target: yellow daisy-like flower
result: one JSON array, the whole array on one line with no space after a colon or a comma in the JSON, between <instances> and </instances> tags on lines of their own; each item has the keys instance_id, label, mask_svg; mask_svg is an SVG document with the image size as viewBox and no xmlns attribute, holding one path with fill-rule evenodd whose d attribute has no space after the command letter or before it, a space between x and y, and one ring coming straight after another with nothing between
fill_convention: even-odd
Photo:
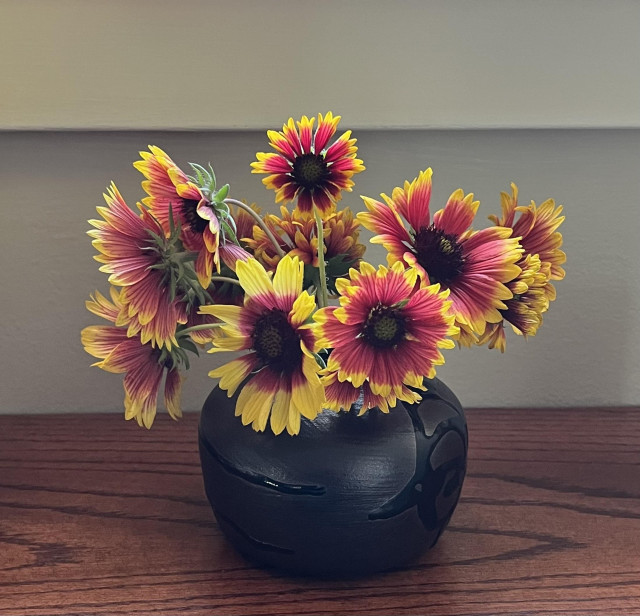
<instances>
[{"instance_id":1,"label":"yellow daisy-like flower","mask_svg":"<svg viewBox=\"0 0 640 616\"><path fill-rule=\"evenodd\" d=\"M356 158L357 151L356 140L351 138L351 131L346 131L329 147L329 141L335 133L341 117L328 112L325 116L318 114L318 127L314 130L315 118L304 116L296 123L291 117L281 131L268 131L269 140L276 153L257 153L257 161L252 163L252 173L263 173L270 174L262 180L265 186L276 191L276 202L290 202L297 199L297 208L304 215L310 216L315 205L323 218L331 214L343 190L351 191L353 186L352 175L365 170L362 161Z\"/></svg>"},{"instance_id":2,"label":"yellow daisy-like flower","mask_svg":"<svg viewBox=\"0 0 640 616\"><path fill-rule=\"evenodd\" d=\"M244 306L218 305L201 307L201 312L215 316L226 323L221 329L224 336L213 340L214 348L209 352L226 351L248 351L245 355L210 372L209 376L220 379L219 385L231 397L245 380L252 375L242 388L236 403L236 416L240 416L244 425L251 424L255 431L264 431L268 422L274 434L280 434L285 428L292 436L300 431L301 416L313 420L322 409L325 397L318 373L320 368L313 354L317 347L312 324L306 323L315 308L315 299L302 289L304 263L295 257L285 256L278 265L273 279L256 259L237 263L236 273L245 293Z\"/></svg>"}]
</instances>

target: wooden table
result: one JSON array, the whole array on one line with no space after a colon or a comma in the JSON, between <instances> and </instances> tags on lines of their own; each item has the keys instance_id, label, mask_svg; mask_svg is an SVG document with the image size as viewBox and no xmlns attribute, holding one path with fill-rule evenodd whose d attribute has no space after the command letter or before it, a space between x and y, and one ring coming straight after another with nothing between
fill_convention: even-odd
<instances>
[{"instance_id":1,"label":"wooden table","mask_svg":"<svg viewBox=\"0 0 640 616\"><path fill-rule=\"evenodd\" d=\"M640 409L510 410L475 410L467 412L471 439L468 474L459 506L437 547L410 568L365 579L332 581L290 578L252 567L233 551L221 535L204 496L196 444L197 414L175 424L162 415L149 433L125 422L117 415L0 416L0 615L79 614L438 614L447 615L640 614Z\"/></svg>"}]
</instances>

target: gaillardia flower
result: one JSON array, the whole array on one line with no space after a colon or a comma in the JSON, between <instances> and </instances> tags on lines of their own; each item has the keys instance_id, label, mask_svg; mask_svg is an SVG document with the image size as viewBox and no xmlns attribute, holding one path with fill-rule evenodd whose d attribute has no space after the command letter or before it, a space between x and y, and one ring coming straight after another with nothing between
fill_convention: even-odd
<instances>
[{"instance_id":1,"label":"gaillardia flower","mask_svg":"<svg viewBox=\"0 0 640 616\"><path fill-rule=\"evenodd\" d=\"M561 266L566 260L566 255L560 248L562 244L562 235L557 230L564 218L561 214L562 206L557 207L551 198L537 207L533 201L529 206L517 206L518 187L511 183L512 193L501 193L502 217L493 216L488 217L499 227L507 227L513 229L513 234L519 236L524 252L517 264L522 270L518 277L507 284L514 296L505 302L506 308L500 311L505 321L509 322L516 333L525 337L535 335L543 320L543 313L548 310L550 301L556 299L556 290L549 280L559 280L564 278L565 272ZM502 321L488 324L487 329L479 339L478 344L488 343L489 348L497 348L503 353L506 347L506 338Z\"/></svg>"},{"instance_id":2,"label":"gaillardia flower","mask_svg":"<svg viewBox=\"0 0 640 616\"><path fill-rule=\"evenodd\" d=\"M351 268L348 279L338 279L337 286L340 296L340 307L325 307L314 313L314 319L318 324L318 345L331 350L324 375L329 409L349 409L360 393L360 388L364 387L364 409L380 404L383 409L395 405L397 399L413 403L419 398L409 387L424 389L423 378L435 376L435 366L444 363L440 348L451 348L455 345L448 337L457 333L447 291L441 292L439 284L417 287L418 271L412 267L406 270L403 263L397 262L389 269L381 265L378 270L366 262L361 262L359 271Z\"/></svg>"},{"instance_id":3,"label":"gaillardia flower","mask_svg":"<svg viewBox=\"0 0 640 616\"><path fill-rule=\"evenodd\" d=\"M316 345L312 324L306 324L315 307L315 299L305 291L301 291L303 279L303 263L295 257L285 256L280 262L272 279L261 264L253 258L245 262L238 261L236 273L245 293L244 306L217 305L201 307L201 312L215 316L228 324L220 328L223 337L214 339L212 351L249 351L242 356L210 372L209 376L220 379L219 385L231 397L242 383L252 375L243 386L236 403L236 415L240 416L244 425L251 424L256 431L264 431L268 421L274 434L280 434L285 428L290 435L299 433L301 416L313 420L322 409L324 400L324 390L318 374L320 367L314 356Z\"/></svg>"},{"instance_id":4,"label":"gaillardia flower","mask_svg":"<svg viewBox=\"0 0 640 616\"><path fill-rule=\"evenodd\" d=\"M172 295L165 278L168 254L155 238L164 239L163 228L146 209L139 206L141 213L138 217L128 206L113 182L104 197L108 206L96 208L103 220L94 219L88 222L95 228L87 232L93 239L92 244L101 253L93 258L103 264L99 269L109 274L109 283L123 288L120 296L121 312L116 325L128 324L130 337L140 332L142 345L151 342L152 346L171 348L176 342L175 334L177 325L186 323L187 319L184 302L181 297Z\"/></svg>"},{"instance_id":5,"label":"gaillardia flower","mask_svg":"<svg viewBox=\"0 0 640 616\"><path fill-rule=\"evenodd\" d=\"M214 266L216 271L220 273L220 257L233 269L238 258L246 258L241 249L231 241L226 241L221 227L220 214L203 189L194 183L173 161L163 150L156 146L149 146L149 152L144 151L140 152L142 159L133 164L147 179L141 183L148 196L142 200L162 226L165 232L169 234L172 226L171 218L176 226L180 224L180 238L186 250L198 253L194 268L200 283L205 290L210 284Z\"/></svg>"},{"instance_id":6,"label":"gaillardia flower","mask_svg":"<svg viewBox=\"0 0 640 616\"><path fill-rule=\"evenodd\" d=\"M566 217L560 215L563 209L561 205L556 207L554 199L548 199L538 206L533 201L527 206L518 206L518 189L516 185L511 183L512 193L501 193L501 201L502 217L488 216L497 227L507 227L513 229L513 235L521 237L520 242L524 250L523 259L527 255L538 255L543 267L545 263L549 264L549 280L562 280L565 276L565 270L561 267L566 261L566 255L561 249L563 239L561 234L557 230ZM545 288L545 292L550 301L554 300L556 296L555 288L549 282ZM520 214L516 222L516 213Z\"/></svg>"},{"instance_id":7,"label":"gaillardia flower","mask_svg":"<svg viewBox=\"0 0 640 616\"><path fill-rule=\"evenodd\" d=\"M383 244L388 251L387 259L389 264L399 262L415 266L423 277L449 291L456 322L464 335L457 338L462 344L484 332L487 322L499 322L503 319L500 310L506 308L504 301L513 297L506 284L520 274L520 269L516 264L523 250L516 237L512 237L511 229L497 227L476 231L470 228L480 203L473 200L473 194L465 195L461 189L454 192L443 209L430 216L431 169L427 169L414 180L394 189L391 197L383 194L384 203L363 196L368 212L359 213L357 217L366 228L377 234L371 242Z\"/></svg>"},{"instance_id":8,"label":"gaillardia flower","mask_svg":"<svg viewBox=\"0 0 640 616\"><path fill-rule=\"evenodd\" d=\"M318 241L315 220L303 215L296 209L291 214L285 206L281 206L281 216L270 214L265 217L265 223L279 242L281 249L291 256L296 256L306 265L318 266ZM358 241L361 226L348 208L334 212L323 221L324 243L324 258L329 264L327 274L331 275L331 260L339 258L342 268L340 275L346 274L349 268L357 265L365 251L366 247ZM263 229L256 225L251 238L246 240L247 245L252 249L255 257L270 271L274 271L281 257Z\"/></svg>"},{"instance_id":9,"label":"gaillardia flower","mask_svg":"<svg viewBox=\"0 0 640 616\"><path fill-rule=\"evenodd\" d=\"M252 163L252 173L270 174L262 180L265 186L276 191L276 202L290 202L297 199L297 206L301 213L307 215L312 214L314 204L324 218L332 212L337 201L341 199L341 190L351 191L353 185L352 176L364 170L363 162L356 158L357 150L356 139L351 139L351 131L346 131L332 145L327 145L335 133L340 117L328 112L324 117L319 113L317 129L313 129L315 118L302 117L296 124L292 117L283 127L282 131L268 131L269 140L276 153L257 153L257 161Z\"/></svg>"},{"instance_id":10,"label":"gaillardia flower","mask_svg":"<svg viewBox=\"0 0 640 616\"><path fill-rule=\"evenodd\" d=\"M93 364L111 373L125 373L124 381L125 401L125 419L135 419L140 426L150 428L156 415L158 390L165 375L164 392L165 405L170 416L175 419L181 417L180 398L182 378L171 356L148 343L143 343L139 335L129 336L125 328L110 326L89 326L82 330L81 337L84 348L91 355L102 360ZM121 301L122 292L111 287L111 301L98 292L86 303L86 307L93 313L115 324L123 308Z\"/></svg>"}]
</instances>

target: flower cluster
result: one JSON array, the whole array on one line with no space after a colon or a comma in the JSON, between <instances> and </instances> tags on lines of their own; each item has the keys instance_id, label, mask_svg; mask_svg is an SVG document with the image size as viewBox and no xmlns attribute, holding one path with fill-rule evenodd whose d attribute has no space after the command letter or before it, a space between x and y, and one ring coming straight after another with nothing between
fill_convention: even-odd
<instances>
[{"instance_id":1,"label":"flower cluster","mask_svg":"<svg viewBox=\"0 0 640 616\"><path fill-rule=\"evenodd\" d=\"M564 278L560 207L552 200L520 207L516 185L502 195L501 216L490 216L493 227L474 229L479 202L458 188L440 210L431 213L432 169L427 169L380 199L363 197L366 209L355 216L349 208L337 209L343 192L352 190L354 175L365 170L349 130L334 140L340 118L330 112L315 118L290 119L280 131L267 132L272 152L258 153L251 172L265 174L264 185L275 191L281 213L261 215L257 208L229 196L229 185L218 186L214 170L191 163L189 176L162 149L151 145L134 165L142 174L145 197L131 210L113 183L105 195L106 206L96 208L101 218L89 221L101 271L109 274L111 301L97 291L86 304L88 309L111 324L84 328L81 336L85 348L105 371L124 373L125 417L149 428L153 422L164 378L164 403L171 417L180 417L181 371L189 367L188 353L210 344L209 353L232 351L240 355L208 373L230 397L236 396L235 414L254 430L297 435L303 418L312 421L322 412L390 410L400 403L417 404L444 358L442 349L485 344L505 352L505 320L522 337L534 336L556 294L552 281ZM363 260L365 246L359 241L362 226L375 235L370 241L387 249L387 266L375 267Z\"/></svg>"}]
</instances>

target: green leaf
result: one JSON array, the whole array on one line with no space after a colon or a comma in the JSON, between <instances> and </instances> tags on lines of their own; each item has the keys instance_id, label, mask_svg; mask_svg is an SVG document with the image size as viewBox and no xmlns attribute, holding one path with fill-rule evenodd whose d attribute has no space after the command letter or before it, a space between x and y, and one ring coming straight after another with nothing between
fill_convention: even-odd
<instances>
[{"instance_id":1,"label":"green leaf","mask_svg":"<svg viewBox=\"0 0 640 616\"><path fill-rule=\"evenodd\" d=\"M349 259L347 254L340 254L333 257L327 261L326 272L328 277L341 277L348 274L349 269L353 262L353 260Z\"/></svg>"},{"instance_id":2,"label":"green leaf","mask_svg":"<svg viewBox=\"0 0 640 616\"><path fill-rule=\"evenodd\" d=\"M169 217L170 235L173 236L175 229L175 224L173 214L173 208L171 202L169 202Z\"/></svg>"},{"instance_id":3,"label":"green leaf","mask_svg":"<svg viewBox=\"0 0 640 616\"><path fill-rule=\"evenodd\" d=\"M230 239L233 243L238 244L239 244L237 237L235 233L228 223L225 221L219 221L221 222L221 226L224 232L224 235Z\"/></svg>"},{"instance_id":4,"label":"green leaf","mask_svg":"<svg viewBox=\"0 0 640 616\"><path fill-rule=\"evenodd\" d=\"M185 269L184 265L181 261L177 261L178 276L177 276L179 281L185 278Z\"/></svg>"},{"instance_id":5,"label":"green leaf","mask_svg":"<svg viewBox=\"0 0 640 616\"><path fill-rule=\"evenodd\" d=\"M174 275L170 275L170 300L172 303L175 299L176 293L176 276Z\"/></svg>"},{"instance_id":6,"label":"green leaf","mask_svg":"<svg viewBox=\"0 0 640 616\"><path fill-rule=\"evenodd\" d=\"M193 353L197 356L199 356L199 352L197 346L189 337L184 337L186 338L181 339L179 344L181 348L189 351Z\"/></svg>"},{"instance_id":7,"label":"green leaf","mask_svg":"<svg viewBox=\"0 0 640 616\"><path fill-rule=\"evenodd\" d=\"M221 202L226 198L229 192L229 188L230 188L229 184L226 184L216 192L215 199L216 201Z\"/></svg>"},{"instance_id":8,"label":"green leaf","mask_svg":"<svg viewBox=\"0 0 640 616\"><path fill-rule=\"evenodd\" d=\"M318 354L317 353L313 353L313 355L316 361L322 370L326 368L326 363L322 357Z\"/></svg>"},{"instance_id":9,"label":"green leaf","mask_svg":"<svg viewBox=\"0 0 640 616\"><path fill-rule=\"evenodd\" d=\"M212 181L212 190L215 190L216 186L216 178L215 173L211 164L211 162L208 163L208 164L210 172L210 177Z\"/></svg>"},{"instance_id":10,"label":"green leaf","mask_svg":"<svg viewBox=\"0 0 640 616\"><path fill-rule=\"evenodd\" d=\"M200 165L195 163L188 163L194 170L198 176L199 186L203 187L210 188L212 183L212 179L206 169ZM215 187L215 178L213 178L213 187Z\"/></svg>"},{"instance_id":11,"label":"green leaf","mask_svg":"<svg viewBox=\"0 0 640 616\"><path fill-rule=\"evenodd\" d=\"M146 231L152 238L157 244L159 247L163 247L165 244L165 238L158 235L150 229L147 228Z\"/></svg>"}]
</instances>

